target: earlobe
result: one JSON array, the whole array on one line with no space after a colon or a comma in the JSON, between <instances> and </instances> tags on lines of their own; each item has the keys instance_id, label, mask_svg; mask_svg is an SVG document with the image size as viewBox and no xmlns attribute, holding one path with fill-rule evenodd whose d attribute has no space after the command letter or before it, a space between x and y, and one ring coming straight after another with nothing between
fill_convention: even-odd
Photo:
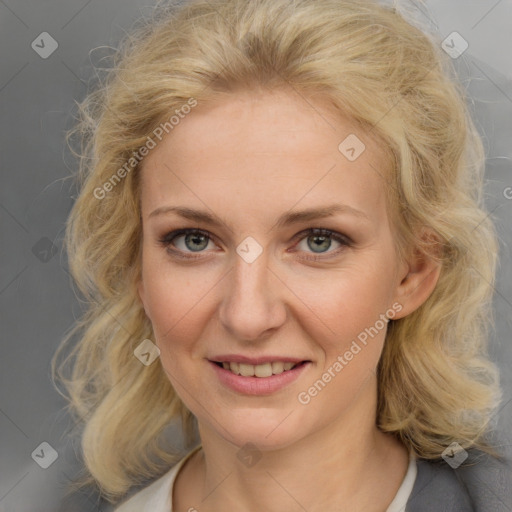
<instances>
[{"instance_id":1,"label":"earlobe","mask_svg":"<svg viewBox=\"0 0 512 512\"><path fill-rule=\"evenodd\" d=\"M402 308L395 318L403 318L418 309L430 296L434 290L438 282L442 266L440 262L436 259L433 252L428 254L416 248L414 249L405 266L405 272L403 271L396 289L395 300L401 304ZM439 248L438 239L429 232L423 235L430 240Z\"/></svg>"}]
</instances>

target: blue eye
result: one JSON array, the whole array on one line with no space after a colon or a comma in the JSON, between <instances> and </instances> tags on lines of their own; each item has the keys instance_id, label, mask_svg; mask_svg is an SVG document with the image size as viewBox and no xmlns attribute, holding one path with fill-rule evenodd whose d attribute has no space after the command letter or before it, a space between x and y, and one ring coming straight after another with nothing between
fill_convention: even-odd
<instances>
[{"instance_id":1,"label":"blue eye","mask_svg":"<svg viewBox=\"0 0 512 512\"><path fill-rule=\"evenodd\" d=\"M298 246L305 240L308 249L311 249L314 254L322 254L327 253L329 258L333 255L338 255L343 249L352 245L352 240L346 236L330 230L321 228L312 228L298 234L296 238L301 237ZM341 246L337 250L329 251L332 245L332 239ZM325 257L314 257L305 257L305 259L316 260L325 259Z\"/></svg>"},{"instance_id":2,"label":"blue eye","mask_svg":"<svg viewBox=\"0 0 512 512\"><path fill-rule=\"evenodd\" d=\"M180 258L189 259L197 259L202 257L201 253L205 252L210 242L213 242L213 237L209 232L195 228L186 228L177 230L170 232L159 239L159 243L167 249L171 254ZM296 235L293 240L306 241L308 249L314 254L327 254L327 256L305 256L304 259L311 260L317 260L326 259L338 254L346 248L352 246L353 243L351 239L345 235L323 228L310 228ZM332 239L341 246L334 251L329 251L332 245ZM298 242L295 247L299 245Z\"/></svg>"},{"instance_id":3,"label":"blue eye","mask_svg":"<svg viewBox=\"0 0 512 512\"><path fill-rule=\"evenodd\" d=\"M211 240L211 236L208 232L194 228L187 228L173 231L167 234L158 241L172 253L181 257L194 259L197 257L184 255L189 251L192 253L203 252L203 250L207 248L208 244ZM177 247L175 240L181 239L179 238L183 238L184 247ZM182 255L178 253L185 253Z\"/></svg>"}]
</instances>

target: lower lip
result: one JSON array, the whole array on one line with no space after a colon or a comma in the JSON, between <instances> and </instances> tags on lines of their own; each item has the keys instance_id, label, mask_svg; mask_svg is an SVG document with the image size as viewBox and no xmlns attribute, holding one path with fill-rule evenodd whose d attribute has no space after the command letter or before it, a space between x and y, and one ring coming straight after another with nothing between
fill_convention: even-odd
<instances>
[{"instance_id":1,"label":"lower lip","mask_svg":"<svg viewBox=\"0 0 512 512\"><path fill-rule=\"evenodd\" d=\"M209 361L221 382L222 383L233 390L244 394L253 395L269 395L285 387L297 379L307 368L312 363L308 362L299 365L292 369L279 374L268 377L247 377L236 375L229 370L227 370L211 361Z\"/></svg>"}]
</instances>

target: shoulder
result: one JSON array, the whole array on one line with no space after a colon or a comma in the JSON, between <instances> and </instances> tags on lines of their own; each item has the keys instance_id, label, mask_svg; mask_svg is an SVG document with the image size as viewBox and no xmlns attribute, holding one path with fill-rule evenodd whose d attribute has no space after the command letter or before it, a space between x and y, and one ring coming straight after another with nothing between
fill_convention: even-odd
<instances>
[{"instance_id":1,"label":"shoulder","mask_svg":"<svg viewBox=\"0 0 512 512\"><path fill-rule=\"evenodd\" d=\"M512 509L512 465L510 459L499 460L477 450L469 450L467 458L461 465L454 464L450 465L442 459L438 461L417 460L417 478L407 505L406 512L425 512L429 511L444 512L508 512Z\"/></svg>"},{"instance_id":2,"label":"shoulder","mask_svg":"<svg viewBox=\"0 0 512 512\"><path fill-rule=\"evenodd\" d=\"M180 460L167 472L162 476L147 486L138 491L117 507L113 512L172 512L172 492L175 480L178 473L185 463L195 452L201 448L201 444L191 451Z\"/></svg>"},{"instance_id":3,"label":"shoulder","mask_svg":"<svg viewBox=\"0 0 512 512\"><path fill-rule=\"evenodd\" d=\"M170 496L170 492L175 473L175 466L172 469L154 482L138 491L117 507L113 512L143 512L151 510L153 512L167 512L170 508L163 508L170 505L165 503L166 498Z\"/></svg>"}]
</instances>

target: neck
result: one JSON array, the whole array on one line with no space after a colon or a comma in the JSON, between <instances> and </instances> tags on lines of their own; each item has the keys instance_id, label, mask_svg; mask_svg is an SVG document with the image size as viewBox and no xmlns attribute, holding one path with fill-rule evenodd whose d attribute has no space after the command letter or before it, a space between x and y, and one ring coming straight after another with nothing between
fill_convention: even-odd
<instances>
[{"instance_id":1,"label":"neck","mask_svg":"<svg viewBox=\"0 0 512 512\"><path fill-rule=\"evenodd\" d=\"M327 509L342 511L365 510L382 512L393 499L406 473L408 457L405 447L392 437L379 431L375 425L376 387L369 386L349 410L335 421L289 445L254 452L257 456L251 460L249 451L243 461L239 458L240 447L225 439L207 425L199 423L203 450L199 452L194 468L196 489L201 489L201 499L196 498L194 506L202 512L232 509L243 511L264 510L270 512L289 510L314 512Z\"/></svg>"}]
</instances>

